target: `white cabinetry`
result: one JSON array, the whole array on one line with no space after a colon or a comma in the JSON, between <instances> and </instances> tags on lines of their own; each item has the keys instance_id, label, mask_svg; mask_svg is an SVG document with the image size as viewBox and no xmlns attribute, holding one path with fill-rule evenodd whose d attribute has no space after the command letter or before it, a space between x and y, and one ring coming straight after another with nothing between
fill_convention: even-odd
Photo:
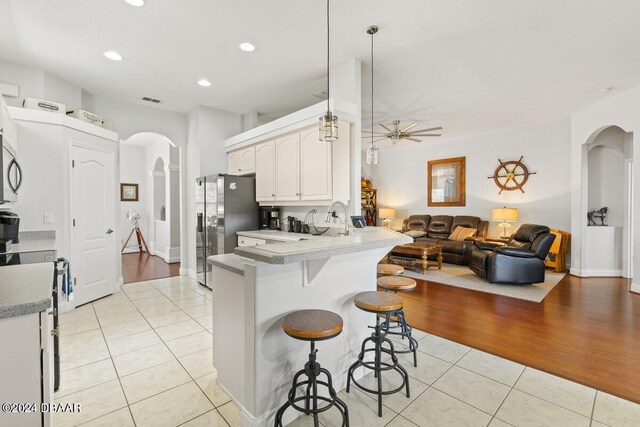
<instances>
[{"instance_id":1,"label":"white cabinetry","mask_svg":"<svg viewBox=\"0 0 640 427\"><path fill-rule=\"evenodd\" d=\"M300 145L301 149L300 166L300 186L301 200L330 200L332 196L332 144L318 141L318 131L316 127L304 130L300 134Z\"/></svg>"},{"instance_id":2,"label":"white cabinetry","mask_svg":"<svg viewBox=\"0 0 640 427\"><path fill-rule=\"evenodd\" d=\"M275 179L276 169L275 146L275 141L273 140L258 144L255 148L255 161L256 183L256 201L261 202L276 201L276 184Z\"/></svg>"},{"instance_id":3,"label":"white cabinetry","mask_svg":"<svg viewBox=\"0 0 640 427\"><path fill-rule=\"evenodd\" d=\"M238 236L238 246L241 247L251 246L262 245L266 244L266 240L262 239L254 238L243 236Z\"/></svg>"},{"instance_id":4,"label":"white cabinetry","mask_svg":"<svg viewBox=\"0 0 640 427\"><path fill-rule=\"evenodd\" d=\"M228 173L234 175L243 175L250 174L255 172L255 146L250 147L233 151L228 154Z\"/></svg>"},{"instance_id":5,"label":"white cabinetry","mask_svg":"<svg viewBox=\"0 0 640 427\"><path fill-rule=\"evenodd\" d=\"M300 201L300 153L299 134L295 133L281 138L276 139L275 145L276 145L275 153L276 160L275 165L276 171L275 175L276 187L276 201Z\"/></svg>"},{"instance_id":6,"label":"white cabinetry","mask_svg":"<svg viewBox=\"0 0 640 427\"><path fill-rule=\"evenodd\" d=\"M17 128L15 123L11 115L8 110L7 104L5 103L4 99L0 94L0 129L3 136L3 144L8 145L15 156L17 153Z\"/></svg>"},{"instance_id":7,"label":"white cabinetry","mask_svg":"<svg viewBox=\"0 0 640 427\"><path fill-rule=\"evenodd\" d=\"M19 316L0 320L0 339L4 344L0 353L0 377L3 381L0 385L0 400L4 402L37 404L36 412L20 413L0 412L0 426L51 426L51 413L45 413L42 420L40 409L40 404L53 402L53 360L52 327L51 317L48 312L42 312Z\"/></svg>"}]
</instances>

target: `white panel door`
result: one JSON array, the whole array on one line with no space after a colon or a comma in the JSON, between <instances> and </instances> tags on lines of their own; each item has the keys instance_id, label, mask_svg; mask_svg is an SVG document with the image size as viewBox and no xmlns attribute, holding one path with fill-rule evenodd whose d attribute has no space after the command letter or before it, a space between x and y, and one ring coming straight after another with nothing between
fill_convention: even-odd
<instances>
[{"instance_id":1,"label":"white panel door","mask_svg":"<svg viewBox=\"0 0 640 427\"><path fill-rule=\"evenodd\" d=\"M240 168L242 174L249 174L255 172L255 148L253 146L240 151Z\"/></svg>"},{"instance_id":2,"label":"white panel door","mask_svg":"<svg viewBox=\"0 0 640 427\"><path fill-rule=\"evenodd\" d=\"M276 140L276 201L296 201L300 200L300 179L299 134L297 133Z\"/></svg>"},{"instance_id":3,"label":"white panel door","mask_svg":"<svg viewBox=\"0 0 640 427\"><path fill-rule=\"evenodd\" d=\"M267 141L256 146L255 151L256 192L256 201L260 202L276 200L276 194L275 176L276 172L275 145L275 141Z\"/></svg>"},{"instance_id":4,"label":"white panel door","mask_svg":"<svg viewBox=\"0 0 640 427\"><path fill-rule=\"evenodd\" d=\"M331 200L332 196L332 167L331 156L332 144L323 142L317 140L318 131L317 126L300 132L301 162L300 160L301 182L301 200ZM336 141L333 144L338 144L342 141Z\"/></svg>"},{"instance_id":5,"label":"white panel door","mask_svg":"<svg viewBox=\"0 0 640 427\"><path fill-rule=\"evenodd\" d=\"M72 273L75 279L75 306L80 305L113 293L116 289L116 254L115 219L116 187L114 163L115 153L72 145L73 165L72 169L71 190L72 222Z\"/></svg>"}]
</instances>

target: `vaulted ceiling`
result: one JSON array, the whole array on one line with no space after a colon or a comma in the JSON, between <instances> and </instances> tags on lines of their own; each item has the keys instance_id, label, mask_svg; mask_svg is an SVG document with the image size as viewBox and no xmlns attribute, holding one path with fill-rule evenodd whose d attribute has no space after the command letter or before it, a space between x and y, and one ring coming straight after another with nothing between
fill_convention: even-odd
<instances>
[{"instance_id":1,"label":"vaulted ceiling","mask_svg":"<svg viewBox=\"0 0 640 427\"><path fill-rule=\"evenodd\" d=\"M631 0L332 0L332 60L335 65L354 57L363 60L364 117L369 115L369 38L365 29L373 23L381 28L376 38L376 122L399 118L445 126L445 137L565 117L574 109L610 95L601 89L613 86L612 94L640 84L640 1ZM138 103L143 95L161 99L160 108L185 112L200 104L240 113L257 111L269 119L320 101L312 95L324 87L325 45L324 0L147 0L143 8L132 7L120 0L0 0L0 59L41 67L96 94ZM119 62L108 61L102 52L115 49L125 58ZM256 52L246 53L237 47L246 40L256 44ZM210 79L213 85L204 89L195 83L200 77Z\"/></svg>"}]
</instances>

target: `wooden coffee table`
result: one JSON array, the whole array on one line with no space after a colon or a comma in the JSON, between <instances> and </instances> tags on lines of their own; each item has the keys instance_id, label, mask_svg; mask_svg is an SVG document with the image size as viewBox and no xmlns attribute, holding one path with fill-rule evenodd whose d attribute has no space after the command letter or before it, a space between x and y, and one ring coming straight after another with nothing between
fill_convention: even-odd
<instances>
[{"instance_id":1,"label":"wooden coffee table","mask_svg":"<svg viewBox=\"0 0 640 427\"><path fill-rule=\"evenodd\" d=\"M387 262L398 265L411 268L420 269L425 275L429 266L428 255L437 255L437 267L440 271L442 267L442 245L420 242L416 242L397 246L387 255Z\"/></svg>"}]
</instances>

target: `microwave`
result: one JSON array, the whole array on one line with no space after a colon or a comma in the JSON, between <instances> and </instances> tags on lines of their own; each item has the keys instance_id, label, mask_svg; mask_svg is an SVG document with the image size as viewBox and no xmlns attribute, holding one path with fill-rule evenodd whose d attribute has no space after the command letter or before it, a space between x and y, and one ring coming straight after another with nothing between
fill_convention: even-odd
<instances>
[{"instance_id":1,"label":"microwave","mask_svg":"<svg viewBox=\"0 0 640 427\"><path fill-rule=\"evenodd\" d=\"M11 202L16 202L19 188L20 188L22 181L22 170L16 158L16 154L12 146L7 140L2 129L0 131L0 144L2 148L0 152L0 163L2 166L0 173L0 205Z\"/></svg>"}]
</instances>

